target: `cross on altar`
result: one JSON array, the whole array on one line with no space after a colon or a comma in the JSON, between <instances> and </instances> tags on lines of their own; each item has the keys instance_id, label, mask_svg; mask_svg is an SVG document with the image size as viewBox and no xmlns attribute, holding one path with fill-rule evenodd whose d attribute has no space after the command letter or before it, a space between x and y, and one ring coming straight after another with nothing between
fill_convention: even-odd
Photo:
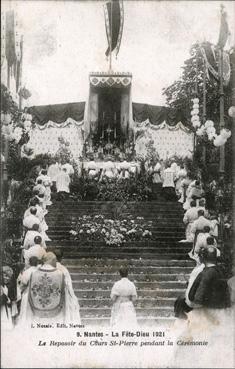
<instances>
[{"instance_id":1,"label":"cross on altar","mask_svg":"<svg viewBox=\"0 0 235 369\"><path fill-rule=\"evenodd\" d=\"M106 131L108 135L108 142L110 142L110 135L113 131L109 126L106 130Z\"/></svg>"}]
</instances>

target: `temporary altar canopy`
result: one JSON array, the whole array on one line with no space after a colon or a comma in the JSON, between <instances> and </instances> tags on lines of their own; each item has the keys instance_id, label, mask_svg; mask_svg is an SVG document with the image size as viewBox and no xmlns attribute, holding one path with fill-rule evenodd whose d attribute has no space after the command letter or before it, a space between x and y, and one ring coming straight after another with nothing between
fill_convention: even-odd
<instances>
[{"instance_id":1,"label":"temporary altar canopy","mask_svg":"<svg viewBox=\"0 0 235 369\"><path fill-rule=\"evenodd\" d=\"M94 128L95 125L99 126L99 108L101 109L98 104L99 96L99 92L114 85L113 90L120 88L120 114L119 119L123 131L128 131L133 133L137 154L144 154L146 151L146 145L150 140L154 140L154 145L160 157L165 159L174 155L183 156L191 156L193 151L193 134L188 127L188 121L184 112L166 107L146 104L135 103L131 103L130 87L131 83L131 75L116 76L116 78L109 78L103 75L98 76L90 74L90 82L91 86L89 99L87 104L84 102L39 106L34 106L30 107L28 112L33 115L34 127L30 133L30 140L28 145L34 149L34 154L47 153L55 154L59 147L58 137L62 137L69 142L71 151L76 160L82 153L84 141L92 131L97 132L98 128ZM123 88L122 83L126 83L127 88ZM101 110L103 115L104 110Z\"/></svg>"}]
</instances>

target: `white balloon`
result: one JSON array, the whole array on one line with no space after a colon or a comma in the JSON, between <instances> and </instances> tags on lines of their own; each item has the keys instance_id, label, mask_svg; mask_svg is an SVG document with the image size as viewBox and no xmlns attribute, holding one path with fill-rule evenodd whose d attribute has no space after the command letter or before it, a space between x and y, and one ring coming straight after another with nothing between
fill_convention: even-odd
<instances>
[{"instance_id":1,"label":"white balloon","mask_svg":"<svg viewBox=\"0 0 235 369\"><path fill-rule=\"evenodd\" d=\"M193 109L199 109L199 104L198 103L194 103L193 105Z\"/></svg>"},{"instance_id":2,"label":"white balloon","mask_svg":"<svg viewBox=\"0 0 235 369\"><path fill-rule=\"evenodd\" d=\"M209 127L206 128L206 131L208 135L211 134L213 135L216 131L214 127L209 126Z\"/></svg>"},{"instance_id":3,"label":"white balloon","mask_svg":"<svg viewBox=\"0 0 235 369\"><path fill-rule=\"evenodd\" d=\"M225 144L227 140L227 139L224 138L220 135L216 137L214 141L214 145L217 146L221 146Z\"/></svg>"},{"instance_id":4,"label":"white balloon","mask_svg":"<svg viewBox=\"0 0 235 369\"><path fill-rule=\"evenodd\" d=\"M205 127L208 128L209 127L213 127L214 126L214 122L211 120L207 120L205 123Z\"/></svg>"},{"instance_id":5,"label":"white balloon","mask_svg":"<svg viewBox=\"0 0 235 369\"><path fill-rule=\"evenodd\" d=\"M200 121L194 121L193 123L193 127L198 128L196 127L200 127Z\"/></svg>"},{"instance_id":6,"label":"white balloon","mask_svg":"<svg viewBox=\"0 0 235 369\"><path fill-rule=\"evenodd\" d=\"M197 115L193 115L191 119L192 122L197 121L199 121L199 116Z\"/></svg>"},{"instance_id":7,"label":"white balloon","mask_svg":"<svg viewBox=\"0 0 235 369\"><path fill-rule=\"evenodd\" d=\"M197 135L199 136L203 136L203 131L200 127L196 132Z\"/></svg>"},{"instance_id":8,"label":"white balloon","mask_svg":"<svg viewBox=\"0 0 235 369\"><path fill-rule=\"evenodd\" d=\"M235 106L231 106L228 111L229 116L233 118L235 118Z\"/></svg>"},{"instance_id":9,"label":"white balloon","mask_svg":"<svg viewBox=\"0 0 235 369\"><path fill-rule=\"evenodd\" d=\"M199 103L199 98L193 98L192 101L194 103Z\"/></svg>"},{"instance_id":10,"label":"white balloon","mask_svg":"<svg viewBox=\"0 0 235 369\"><path fill-rule=\"evenodd\" d=\"M223 137L225 139L229 138L231 135L231 131L226 129L222 129L220 133L221 137Z\"/></svg>"}]
</instances>

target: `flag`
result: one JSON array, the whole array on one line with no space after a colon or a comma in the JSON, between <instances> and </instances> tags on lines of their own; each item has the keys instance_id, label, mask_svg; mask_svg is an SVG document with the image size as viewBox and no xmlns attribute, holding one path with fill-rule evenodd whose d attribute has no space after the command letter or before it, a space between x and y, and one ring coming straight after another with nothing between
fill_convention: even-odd
<instances>
[{"instance_id":1,"label":"flag","mask_svg":"<svg viewBox=\"0 0 235 369\"><path fill-rule=\"evenodd\" d=\"M22 68L23 50L23 38L22 36L19 44L20 48L19 53L20 58L17 57L16 68L16 91L18 92L19 89L21 84L22 74Z\"/></svg>"},{"instance_id":2,"label":"flag","mask_svg":"<svg viewBox=\"0 0 235 369\"><path fill-rule=\"evenodd\" d=\"M22 88L20 88L19 93L18 92L19 96L20 96L24 99L27 100L30 96L31 98L31 94L29 90L24 87Z\"/></svg>"},{"instance_id":3,"label":"flag","mask_svg":"<svg viewBox=\"0 0 235 369\"><path fill-rule=\"evenodd\" d=\"M221 17L220 30L219 37L217 45L219 48L223 49L226 44L228 37L230 34L228 25L227 20L227 14L224 9L223 4L221 7Z\"/></svg>"},{"instance_id":4,"label":"flag","mask_svg":"<svg viewBox=\"0 0 235 369\"><path fill-rule=\"evenodd\" d=\"M14 64L16 59L15 46L15 28L14 11L12 10L6 12L6 38L6 47L5 52L8 64L8 67L11 68Z\"/></svg>"},{"instance_id":5,"label":"flag","mask_svg":"<svg viewBox=\"0 0 235 369\"><path fill-rule=\"evenodd\" d=\"M200 45L200 47L201 53L205 61L207 70L207 77L210 81L211 77L218 81L220 80L220 70L219 70L221 54L221 50L220 50L212 44L208 42L204 42L204 43ZM224 86L227 86L230 80L231 72L229 53L228 52L223 50L223 82Z\"/></svg>"},{"instance_id":6,"label":"flag","mask_svg":"<svg viewBox=\"0 0 235 369\"><path fill-rule=\"evenodd\" d=\"M205 61L207 69L207 76L209 80L211 75L213 77L217 80L219 80L219 73L217 60L216 55L216 51L214 45L208 42L205 42L200 45L200 49L203 57Z\"/></svg>"},{"instance_id":7,"label":"flag","mask_svg":"<svg viewBox=\"0 0 235 369\"><path fill-rule=\"evenodd\" d=\"M123 1L121 0L116 0L112 1L112 0L105 3L104 8L105 23L107 39L108 41L108 47L105 53L107 57L115 48L116 50L116 55L118 54L120 47L123 29L124 17Z\"/></svg>"}]
</instances>

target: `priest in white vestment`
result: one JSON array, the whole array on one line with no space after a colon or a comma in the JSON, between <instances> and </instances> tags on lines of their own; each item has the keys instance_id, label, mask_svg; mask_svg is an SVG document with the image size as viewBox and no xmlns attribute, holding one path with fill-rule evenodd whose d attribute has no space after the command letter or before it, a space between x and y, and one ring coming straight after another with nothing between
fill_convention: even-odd
<instances>
[{"instance_id":1,"label":"priest in white vestment","mask_svg":"<svg viewBox=\"0 0 235 369\"><path fill-rule=\"evenodd\" d=\"M44 185L42 183L42 179L38 179L37 183L36 184L33 188L33 193L39 194L44 196L46 191L46 189Z\"/></svg>"},{"instance_id":2,"label":"priest in white vestment","mask_svg":"<svg viewBox=\"0 0 235 369\"><path fill-rule=\"evenodd\" d=\"M198 210L196 207L196 201L194 200L192 200L190 204L190 209L188 209L184 215L183 221L186 226L186 240L189 242L193 242L194 238L194 234L191 231L192 225L195 220L198 219Z\"/></svg>"},{"instance_id":3,"label":"priest in white vestment","mask_svg":"<svg viewBox=\"0 0 235 369\"><path fill-rule=\"evenodd\" d=\"M111 299L113 303L111 314L111 326L117 329L121 328L119 329L136 328L137 326L137 321L135 309L133 303L137 299L137 294L136 289L134 283L127 278L128 274L128 268L120 268L120 272L121 280L115 283L111 291Z\"/></svg>"},{"instance_id":4,"label":"priest in white vestment","mask_svg":"<svg viewBox=\"0 0 235 369\"><path fill-rule=\"evenodd\" d=\"M115 177L116 176L115 163L109 160L106 162L104 162L102 174L102 179L105 178L111 179Z\"/></svg>"},{"instance_id":5,"label":"priest in white vestment","mask_svg":"<svg viewBox=\"0 0 235 369\"><path fill-rule=\"evenodd\" d=\"M36 236L34 239L34 245L31 246L28 250L24 250L24 254L25 264L26 268L30 266L30 265L29 261L31 257L37 257L37 259L41 262L43 258L46 254L45 248L43 247L42 240L41 236Z\"/></svg>"},{"instance_id":6,"label":"priest in white vestment","mask_svg":"<svg viewBox=\"0 0 235 369\"><path fill-rule=\"evenodd\" d=\"M69 163L66 163L62 165L61 169L63 170L65 167L66 171L70 177L74 174L74 170L73 166Z\"/></svg>"},{"instance_id":7,"label":"priest in white vestment","mask_svg":"<svg viewBox=\"0 0 235 369\"><path fill-rule=\"evenodd\" d=\"M49 166L48 171L48 175L50 178L54 186L56 184L57 176L58 176L60 172L60 168L58 162L57 162L54 160L52 164Z\"/></svg>"},{"instance_id":8,"label":"priest in white vestment","mask_svg":"<svg viewBox=\"0 0 235 369\"><path fill-rule=\"evenodd\" d=\"M43 184L45 187L45 193L44 197L46 205L50 205L52 204L51 199L51 187L52 183L51 179L48 175L46 170L44 169L43 168L39 177L37 177L36 182L40 179L41 179Z\"/></svg>"},{"instance_id":9,"label":"priest in white vestment","mask_svg":"<svg viewBox=\"0 0 235 369\"><path fill-rule=\"evenodd\" d=\"M70 193L70 187L69 189L70 183L70 178L66 170L66 168L63 168L59 175L58 175L56 183L57 191L57 193L61 193L64 198L65 193Z\"/></svg>"},{"instance_id":10,"label":"priest in white vestment","mask_svg":"<svg viewBox=\"0 0 235 369\"><path fill-rule=\"evenodd\" d=\"M22 248L26 250L27 250L35 244L34 241L34 240L36 236L40 236L42 239L42 245L46 250L46 247L45 238L43 234L39 232L39 224L34 224L32 227L32 229L28 230L25 235L24 242Z\"/></svg>"},{"instance_id":11,"label":"priest in white vestment","mask_svg":"<svg viewBox=\"0 0 235 369\"><path fill-rule=\"evenodd\" d=\"M67 305L66 303L66 315L68 320L77 324L81 324L80 313L79 309L80 309L79 303L74 291L70 274L68 270L65 266L61 264L63 253L59 250L55 250L55 254L57 259L56 268L61 271L64 275L65 279L65 283L66 289L65 289Z\"/></svg>"},{"instance_id":12,"label":"priest in white vestment","mask_svg":"<svg viewBox=\"0 0 235 369\"><path fill-rule=\"evenodd\" d=\"M38 217L36 216L37 212L37 211L36 207L31 207L28 214L27 212L26 215L23 219L23 226L27 229L32 229L32 228L34 224L38 224L39 226L39 231L41 231L40 221Z\"/></svg>"},{"instance_id":13,"label":"priest in white vestment","mask_svg":"<svg viewBox=\"0 0 235 369\"><path fill-rule=\"evenodd\" d=\"M175 182L174 184L175 176L175 172L172 167L169 166L164 170L163 175L163 185L162 187L163 195L167 201L175 200L176 199L175 188Z\"/></svg>"}]
</instances>

